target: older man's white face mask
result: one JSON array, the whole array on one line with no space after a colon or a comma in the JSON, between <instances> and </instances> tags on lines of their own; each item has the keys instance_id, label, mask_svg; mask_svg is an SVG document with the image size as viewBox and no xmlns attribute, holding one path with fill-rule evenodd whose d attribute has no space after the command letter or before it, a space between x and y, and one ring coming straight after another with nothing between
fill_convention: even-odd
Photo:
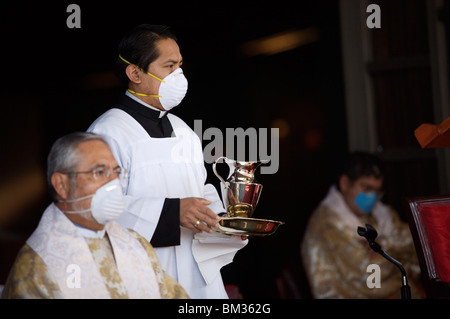
<instances>
[{"instance_id":1,"label":"older man's white face mask","mask_svg":"<svg viewBox=\"0 0 450 319\"><path fill-rule=\"evenodd\" d=\"M58 202L73 203L78 202L92 197L90 209L70 211L65 210L64 213L71 214L78 214L85 213L90 211L94 219L100 224L105 224L110 221L116 220L121 215L125 208L125 198L122 191L122 187L120 181L116 178L107 183L102 186L93 194L69 200L61 200Z\"/></svg>"}]
</instances>

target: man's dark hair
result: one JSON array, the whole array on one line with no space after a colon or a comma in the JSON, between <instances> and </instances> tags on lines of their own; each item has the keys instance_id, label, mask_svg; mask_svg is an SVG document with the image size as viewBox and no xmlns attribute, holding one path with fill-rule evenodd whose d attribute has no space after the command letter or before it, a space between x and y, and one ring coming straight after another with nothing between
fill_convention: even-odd
<instances>
[{"instance_id":1,"label":"man's dark hair","mask_svg":"<svg viewBox=\"0 0 450 319\"><path fill-rule=\"evenodd\" d=\"M356 151L349 154L347 159L342 170L338 176L347 175L350 181L353 182L362 177L368 177L372 176L376 178L384 178L384 166L382 161L375 155L365 152L360 151ZM339 185L339 183L336 184Z\"/></svg>"},{"instance_id":2,"label":"man's dark hair","mask_svg":"<svg viewBox=\"0 0 450 319\"><path fill-rule=\"evenodd\" d=\"M159 57L160 53L156 45L158 40L169 39L178 40L167 26L158 25L142 24L129 31L122 39L119 45L119 55L123 57L124 59L146 71L148 70L149 65ZM115 72L122 84L126 87L128 87L129 79L126 74L125 69L129 65L118 57L117 58Z\"/></svg>"}]
</instances>

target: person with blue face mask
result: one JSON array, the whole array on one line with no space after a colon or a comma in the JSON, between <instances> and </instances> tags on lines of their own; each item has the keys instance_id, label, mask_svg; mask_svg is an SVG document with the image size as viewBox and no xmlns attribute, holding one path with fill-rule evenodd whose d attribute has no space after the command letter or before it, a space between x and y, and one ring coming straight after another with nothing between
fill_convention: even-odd
<instances>
[{"instance_id":1,"label":"person with blue face mask","mask_svg":"<svg viewBox=\"0 0 450 319\"><path fill-rule=\"evenodd\" d=\"M346 203L353 213L359 216L362 216L370 214L382 196L383 178L380 167L377 165L373 165L372 169L374 173L372 175L352 176L350 172L341 175L338 183L339 189Z\"/></svg>"},{"instance_id":2,"label":"person with blue face mask","mask_svg":"<svg viewBox=\"0 0 450 319\"><path fill-rule=\"evenodd\" d=\"M398 269L392 264L369 248L367 242L357 234L357 227L371 224L379 233L377 240L384 249L397 259L406 267L411 283L413 298L425 297L421 292L419 281L420 271L413 243L408 224L402 221L395 210L381 201L383 193L384 175L384 166L381 160L375 155L363 152L354 152L349 155L347 162L338 176L336 183L330 187L328 193L310 217L301 245L301 253L303 265L313 298L400 298L400 279ZM368 276L367 267L374 264L380 267L380 285L375 288L367 284Z\"/></svg>"}]
</instances>

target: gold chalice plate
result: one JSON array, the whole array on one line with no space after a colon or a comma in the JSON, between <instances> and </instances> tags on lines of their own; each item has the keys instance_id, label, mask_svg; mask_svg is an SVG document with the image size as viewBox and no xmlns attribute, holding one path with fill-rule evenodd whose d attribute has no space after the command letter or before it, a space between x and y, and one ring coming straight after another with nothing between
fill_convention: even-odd
<instances>
[{"instance_id":1,"label":"gold chalice plate","mask_svg":"<svg viewBox=\"0 0 450 319\"><path fill-rule=\"evenodd\" d=\"M272 235L276 231L279 226L284 224L284 222L264 219L260 219L240 217L222 217L218 223L219 227L214 230L218 231L218 232L230 235L236 235L259 236L265 236Z\"/></svg>"}]
</instances>

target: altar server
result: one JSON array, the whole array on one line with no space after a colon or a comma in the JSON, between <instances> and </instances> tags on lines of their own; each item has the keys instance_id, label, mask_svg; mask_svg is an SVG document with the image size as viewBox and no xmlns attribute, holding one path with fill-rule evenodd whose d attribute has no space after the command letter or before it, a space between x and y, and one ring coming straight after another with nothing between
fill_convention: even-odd
<instances>
[{"instance_id":1,"label":"altar server","mask_svg":"<svg viewBox=\"0 0 450 319\"><path fill-rule=\"evenodd\" d=\"M214 186L205 183L207 176L200 139L182 119L168 112L182 101L187 91L188 83L181 68L183 59L175 37L166 26L142 25L130 31L120 42L117 63L117 74L127 89L117 104L93 122L88 130L105 136L118 163L130 172L125 186L126 210L118 221L123 225L136 231L151 242L160 258L163 268L184 287L192 298L227 298L219 268L231 261L236 251L245 246L247 241L238 236L232 237L213 232L210 227L217 227L218 215L226 211ZM206 235L213 237L211 242ZM199 233L202 237L193 237Z\"/></svg>"}]
</instances>

